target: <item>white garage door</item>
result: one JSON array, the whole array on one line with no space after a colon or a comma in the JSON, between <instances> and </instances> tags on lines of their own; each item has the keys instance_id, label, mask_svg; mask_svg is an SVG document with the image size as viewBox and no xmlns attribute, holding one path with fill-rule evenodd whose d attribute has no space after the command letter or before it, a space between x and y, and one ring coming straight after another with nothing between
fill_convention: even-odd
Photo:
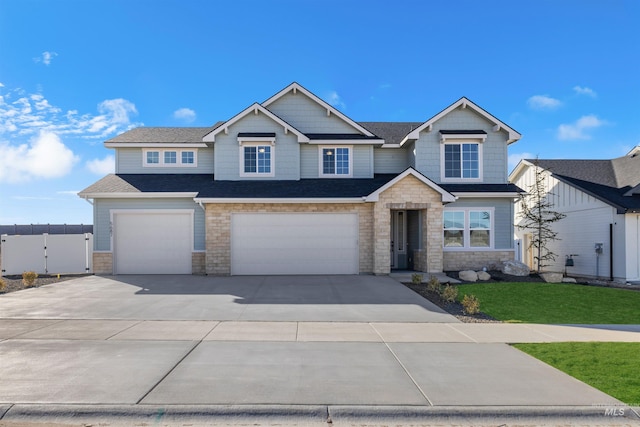
<instances>
[{"instance_id":1,"label":"white garage door","mask_svg":"<svg viewBox=\"0 0 640 427\"><path fill-rule=\"evenodd\" d=\"M358 214L314 213L238 213L232 214L231 273L235 275L284 274L359 274L358 256Z\"/></svg>"},{"instance_id":2,"label":"white garage door","mask_svg":"<svg viewBox=\"0 0 640 427\"><path fill-rule=\"evenodd\" d=\"M114 269L117 274L192 274L192 251L193 243L192 211L136 211L135 213L127 212L118 212L113 214L113 235L115 264Z\"/></svg>"}]
</instances>

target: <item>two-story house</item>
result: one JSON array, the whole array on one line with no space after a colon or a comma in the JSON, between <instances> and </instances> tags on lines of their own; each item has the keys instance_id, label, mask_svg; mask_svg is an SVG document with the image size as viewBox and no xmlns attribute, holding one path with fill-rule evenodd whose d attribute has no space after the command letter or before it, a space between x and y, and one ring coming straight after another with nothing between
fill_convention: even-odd
<instances>
[{"instance_id":1,"label":"two-story house","mask_svg":"<svg viewBox=\"0 0 640 427\"><path fill-rule=\"evenodd\" d=\"M254 104L229 119L208 128L136 128L105 142L106 147L115 149L116 171L79 193L81 197L92 200L94 212L94 271L99 274L166 273L229 275L276 274L387 274L393 269L411 269L428 273L482 267L494 262L514 258L513 201L520 189L507 181L507 146L520 138L520 134L464 97L424 122L356 122L295 82L263 102Z\"/></svg>"}]
</instances>

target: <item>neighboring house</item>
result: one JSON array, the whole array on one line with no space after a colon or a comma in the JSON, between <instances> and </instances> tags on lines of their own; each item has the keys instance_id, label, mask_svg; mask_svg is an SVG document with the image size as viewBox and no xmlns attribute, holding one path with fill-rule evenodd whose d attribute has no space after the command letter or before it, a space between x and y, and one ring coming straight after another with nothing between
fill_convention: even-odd
<instances>
[{"instance_id":1,"label":"neighboring house","mask_svg":"<svg viewBox=\"0 0 640 427\"><path fill-rule=\"evenodd\" d=\"M520 190L507 181L507 146L522 137L517 132L464 97L424 122L356 122L295 82L262 103L255 103L226 121L207 128L136 128L105 142L106 147L115 149L116 171L79 193L84 199L93 199L95 240L94 265L95 273L186 273L220 275L281 274L388 274L393 269L410 269L427 272L479 268L495 261L513 259L513 200Z\"/></svg>"},{"instance_id":2,"label":"neighboring house","mask_svg":"<svg viewBox=\"0 0 640 427\"><path fill-rule=\"evenodd\" d=\"M623 282L640 280L640 145L624 156L610 160L538 160L538 165L547 174L546 187L553 195L554 210L566 214L565 218L553 225L561 240L550 243L549 248L558 255L555 262L547 269L551 271L566 271L570 274L592 277L600 277ZM522 160L510 175L510 181L526 191L531 187L534 175L534 160ZM516 229L516 236L521 240L521 259L533 267L532 254L528 247L530 240L530 231ZM515 218L516 224L521 220L519 216L520 208L517 203ZM569 254L574 266L565 266Z\"/></svg>"}]
</instances>

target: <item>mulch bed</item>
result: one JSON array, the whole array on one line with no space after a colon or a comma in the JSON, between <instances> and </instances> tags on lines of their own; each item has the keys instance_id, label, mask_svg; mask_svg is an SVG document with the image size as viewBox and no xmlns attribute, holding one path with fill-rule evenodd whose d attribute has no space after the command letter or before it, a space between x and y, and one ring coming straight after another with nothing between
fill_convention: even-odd
<instances>
[{"instance_id":1,"label":"mulch bed","mask_svg":"<svg viewBox=\"0 0 640 427\"><path fill-rule=\"evenodd\" d=\"M10 276L4 276L0 279L4 280L5 286L4 290L0 290L0 295L25 289L27 289L22 282L22 277L18 275L12 275ZM56 283L68 280L82 276L80 275L62 275L59 277L56 275L39 275L35 282L33 287L38 287L49 284Z\"/></svg>"}]
</instances>

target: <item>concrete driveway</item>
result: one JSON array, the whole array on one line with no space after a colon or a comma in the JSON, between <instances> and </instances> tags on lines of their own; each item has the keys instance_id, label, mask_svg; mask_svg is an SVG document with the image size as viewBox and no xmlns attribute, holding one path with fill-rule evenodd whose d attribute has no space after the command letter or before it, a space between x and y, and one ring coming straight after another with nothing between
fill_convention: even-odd
<instances>
[{"instance_id":1,"label":"concrete driveway","mask_svg":"<svg viewBox=\"0 0 640 427\"><path fill-rule=\"evenodd\" d=\"M301 321L390 322L453 322L457 320L390 277L360 276L244 276L227 277L139 275L119 276L108 277L89 276L7 295L0 298L0 316L5 318L179 320Z\"/></svg>"},{"instance_id":2,"label":"concrete driveway","mask_svg":"<svg viewBox=\"0 0 640 427\"><path fill-rule=\"evenodd\" d=\"M212 416L219 414L296 414L317 421L330 415L334 425L356 413L369 417L384 413L410 417L429 417L431 412L462 414L485 410L518 416L548 410L561 414L599 415L620 402L500 342L500 335L528 335L538 342L552 335L548 330L525 329L526 325L505 325L509 330L462 324L390 278L369 276L323 277L243 277L221 278L186 276L119 276L115 277L89 277L0 296L0 358L3 368L0 384L0 420L46 420L96 423L125 416L125 424L162 421L165 414ZM605 331L626 340L638 335L633 331Z\"/></svg>"}]
</instances>

